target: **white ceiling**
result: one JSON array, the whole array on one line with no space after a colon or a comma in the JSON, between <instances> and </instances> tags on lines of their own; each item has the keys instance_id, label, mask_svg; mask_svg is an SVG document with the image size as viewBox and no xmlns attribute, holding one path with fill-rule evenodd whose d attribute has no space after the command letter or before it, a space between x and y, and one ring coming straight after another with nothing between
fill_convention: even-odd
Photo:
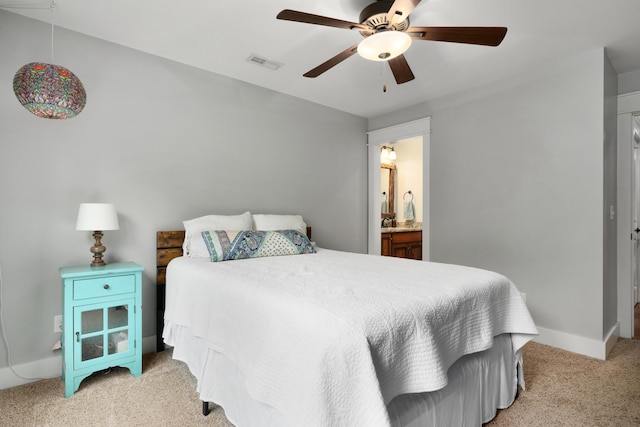
<instances>
[{"instance_id":1,"label":"white ceiling","mask_svg":"<svg viewBox=\"0 0 640 427\"><path fill-rule=\"evenodd\" d=\"M356 31L278 20L275 16L283 9L292 9L349 21L357 21L361 10L374 0L269 0L222 1L200 0L55 0L55 25L129 47L365 117L372 117L536 69L564 57L599 47L605 47L615 69L620 74L640 69L640 0L422 0L410 16L412 26L507 26L509 31L500 47L488 47L416 40L405 55L416 77L413 81L397 86L387 64L368 61L355 55L315 79L304 78L302 74L361 40L360 34ZM9 11L51 23L52 14L50 10L13 9ZM252 53L284 65L276 71L257 66L246 60ZM1 4L50 6L50 0L0 0Z\"/></svg>"}]
</instances>

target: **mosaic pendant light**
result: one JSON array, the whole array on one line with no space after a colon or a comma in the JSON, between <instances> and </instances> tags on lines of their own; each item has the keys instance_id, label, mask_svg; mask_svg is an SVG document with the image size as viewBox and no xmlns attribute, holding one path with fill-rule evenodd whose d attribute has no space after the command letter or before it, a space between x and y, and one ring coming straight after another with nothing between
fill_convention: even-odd
<instances>
[{"instance_id":1,"label":"mosaic pendant light","mask_svg":"<svg viewBox=\"0 0 640 427\"><path fill-rule=\"evenodd\" d=\"M86 103L86 92L82 83L77 76L67 69L61 66L45 63L35 62L24 65L16 72L13 82L13 88L16 96L21 104L30 112L39 117L53 119L65 119L74 117L82 111Z\"/></svg>"}]
</instances>

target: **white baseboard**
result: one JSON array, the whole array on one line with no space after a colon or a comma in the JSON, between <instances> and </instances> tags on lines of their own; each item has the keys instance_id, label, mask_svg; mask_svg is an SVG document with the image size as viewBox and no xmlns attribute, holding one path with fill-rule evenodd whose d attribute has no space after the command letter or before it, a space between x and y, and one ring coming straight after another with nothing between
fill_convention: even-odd
<instances>
[{"instance_id":1,"label":"white baseboard","mask_svg":"<svg viewBox=\"0 0 640 427\"><path fill-rule=\"evenodd\" d=\"M606 353L605 357L608 357L611 351L616 343L620 337L620 323L619 320L609 332L605 341L606 346L605 349Z\"/></svg>"},{"instance_id":2,"label":"white baseboard","mask_svg":"<svg viewBox=\"0 0 640 427\"><path fill-rule=\"evenodd\" d=\"M62 368L62 358L61 353L58 349L55 356L23 364L13 366L13 372L10 367L0 368L0 390L25 384L47 378L61 377ZM142 338L142 348L143 354L154 352L156 351L156 335ZM14 370L19 376L15 375Z\"/></svg>"},{"instance_id":3,"label":"white baseboard","mask_svg":"<svg viewBox=\"0 0 640 427\"><path fill-rule=\"evenodd\" d=\"M13 366L13 371L8 367L0 369L0 389L5 389L25 384L47 378L57 377L61 377L61 367L62 359L60 351L58 351L56 356L27 363ZM14 370L20 377L13 372Z\"/></svg>"},{"instance_id":4,"label":"white baseboard","mask_svg":"<svg viewBox=\"0 0 640 427\"><path fill-rule=\"evenodd\" d=\"M541 327L537 327L539 334L533 341L572 352L603 360L606 360L607 356L619 338L619 331L620 325L618 321L607 335L606 339L602 341L566 333Z\"/></svg>"}]
</instances>

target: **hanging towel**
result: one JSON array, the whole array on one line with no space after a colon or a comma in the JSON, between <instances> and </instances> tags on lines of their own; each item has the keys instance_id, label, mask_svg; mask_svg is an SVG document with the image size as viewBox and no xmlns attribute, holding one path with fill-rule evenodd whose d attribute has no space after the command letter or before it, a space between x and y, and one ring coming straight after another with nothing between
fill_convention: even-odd
<instances>
[{"instance_id":1,"label":"hanging towel","mask_svg":"<svg viewBox=\"0 0 640 427\"><path fill-rule=\"evenodd\" d=\"M407 222L411 222L415 221L414 207L412 198L404 201L404 213L405 221Z\"/></svg>"}]
</instances>

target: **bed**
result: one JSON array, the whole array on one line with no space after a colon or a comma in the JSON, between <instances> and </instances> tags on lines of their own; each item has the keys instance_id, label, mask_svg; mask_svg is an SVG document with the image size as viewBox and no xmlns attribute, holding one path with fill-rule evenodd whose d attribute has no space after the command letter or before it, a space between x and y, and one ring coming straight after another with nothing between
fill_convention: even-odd
<instances>
[{"instance_id":1,"label":"bed","mask_svg":"<svg viewBox=\"0 0 640 427\"><path fill-rule=\"evenodd\" d=\"M343 252L314 247L314 253L258 257L217 263L203 256L185 255L189 231L162 231L158 233L158 320L164 343L173 347L173 357L186 363L197 380L197 389L206 409L210 401L222 406L228 419L237 426L390 426L479 425L495 417L497 409L509 407L516 397L518 385L524 387L521 347L538 332L517 289L504 275L468 267Z\"/></svg>"}]
</instances>

